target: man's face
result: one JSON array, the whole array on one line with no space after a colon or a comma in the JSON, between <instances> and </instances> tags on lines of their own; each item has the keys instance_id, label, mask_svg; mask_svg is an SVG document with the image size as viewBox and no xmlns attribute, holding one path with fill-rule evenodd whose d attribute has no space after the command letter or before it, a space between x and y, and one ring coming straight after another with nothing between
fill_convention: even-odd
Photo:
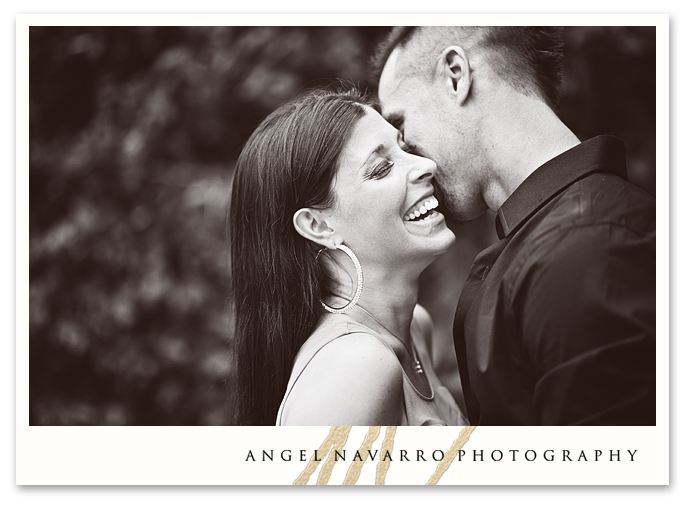
<instances>
[{"instance_id":1,"label":"man's face","mask_svg":"<svg viewBox=\"0 0 692 506\"><path fill-rule=\"evenodd\" d=\"M383 70L379 84L379 97L385 118L400 131L401 141L409 145L418 155L433 159L437 163L438 171L435 176L436 193L441 201L443 211L448 218L455 221L469 221L481 215L488 208L482 197L483 169L476 140L478 129L473 127L472 121L464 119L463 109L455 104L454 97L447 90L441 76L426 80L422 77L412 76L401 77L397 71L397 64L402 50L397 47L390 56Z\"/></svg>"}]
</instances>

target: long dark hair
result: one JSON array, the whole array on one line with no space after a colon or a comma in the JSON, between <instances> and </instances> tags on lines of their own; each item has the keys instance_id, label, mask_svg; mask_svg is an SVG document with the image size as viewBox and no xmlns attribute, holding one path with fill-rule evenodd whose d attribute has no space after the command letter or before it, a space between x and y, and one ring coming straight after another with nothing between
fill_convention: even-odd
<instances>
[{"instance_id":1,"label":"long dark hair","mask_svg":"<svg viewBox=\"0 0 692 506\"><path fill-rule=\"evenodd\" d=\"M293 214L302 207L327 208L334 203L332 185L343 146L355 124L366 112L365 106L373 106L369 99L352 88L339 91L314 91L277 109L262 122L245 145L238 160L232 188L228 219L231 262L231 296L234 318L232 339L236 369L235 425L273 425L290 377L294 357L314 329L321 313L320 293L327 281L326 274L316 260L317 246L298 234L293 227Z\"/></svg>"}]
</instances>

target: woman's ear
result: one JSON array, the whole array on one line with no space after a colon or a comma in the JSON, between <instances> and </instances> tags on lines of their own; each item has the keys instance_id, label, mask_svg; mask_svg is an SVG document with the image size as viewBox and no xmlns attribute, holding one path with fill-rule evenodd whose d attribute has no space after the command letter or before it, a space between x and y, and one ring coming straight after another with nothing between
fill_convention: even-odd
<instances>
[{"instance_id":1,"label":"woman's ear","mask_svg":"<svg viewBox=\"0 0 692 506\"><path fill-rule=\"evenodd\" d=\"M454 100L457 105L462 105L469 96L472 80L469 61L465 52L460 46L449 46L443 51L440 63L440 70L445 84L445 88L454 95Z\"/></svg>"},{"instance_id":2,"label":"woman's ear","mask_svg":"<svg viewBox=\"0 0 692 506\"><path fill-rule=\"evenodd\" d=\"M293 220L294 227L299 234L309 240L319 245L332 249L343 242L341 238L329 225L326 220L325 213L323 210L308 208L302 208L294 213Z\"/></svg>"}]
</instances>

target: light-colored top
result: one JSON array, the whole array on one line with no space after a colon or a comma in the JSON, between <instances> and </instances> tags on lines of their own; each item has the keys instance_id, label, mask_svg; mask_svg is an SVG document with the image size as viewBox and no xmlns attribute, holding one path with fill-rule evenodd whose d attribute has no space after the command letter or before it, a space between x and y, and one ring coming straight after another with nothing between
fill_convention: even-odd
<instances>
[{"instance_id":1,"label":"light-colored top","mask_svg":"<svg viewBox=\"0 0 692 506\"><path fill-rule=\"evenodd\" d=\"M366 334L375 338L397 358L403 380L403 393L404 417L399 425L421 426L426 425L441 425L464 426L468 424L450 392L441 384L434 371L427 347L419 340L424 334L420 320L414 316L412 324L412 346L416 346L416 352L425 372L428 383L427 395L416 388L407 375L396 352L391 346L391 338L386 337L377 331L354 320L347 315L332 315L321 323L300 349L296 357L287 389L277 415L276 426L285 424L284 410L294 388L317 354L326 347L343 337L356 334L361 335ZM417 313L422 311L427 315L422 308L417 307Z\"/></svg>"}]
</instances>

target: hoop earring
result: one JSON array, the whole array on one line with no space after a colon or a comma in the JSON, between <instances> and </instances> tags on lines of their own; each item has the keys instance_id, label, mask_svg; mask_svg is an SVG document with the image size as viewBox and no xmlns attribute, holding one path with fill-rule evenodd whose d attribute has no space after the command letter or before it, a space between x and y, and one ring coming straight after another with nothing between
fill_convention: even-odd
<instances>
[{"instance_id":1,"label":"hoop earring","mask_svg":"<svg viewBox=\"0 0 692 506\"><path fill-rule=\"evenodd\" d=\"M320 297L320 301L325 310L331 313L338 314L342 314L353 308L358 301L361 295L363 287L363 275L361 265L356 256L351 249L340 243L336 248L346 253L353 262L356 268L357 274L357 286L354 298L345 306L341 308L333 308L324 303ZM328 248L325 247L317 253L316 260L321 255L323 251Z\"/></svg>"}]
</instances>

